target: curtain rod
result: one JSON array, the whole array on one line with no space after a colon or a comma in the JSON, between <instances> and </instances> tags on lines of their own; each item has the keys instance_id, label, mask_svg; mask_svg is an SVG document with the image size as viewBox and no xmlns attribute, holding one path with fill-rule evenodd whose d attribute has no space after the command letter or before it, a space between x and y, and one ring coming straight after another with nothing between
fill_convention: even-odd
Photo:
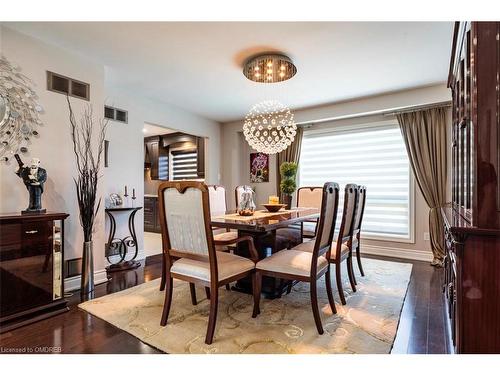
<instances>
[{"instance_id":1,"label":"curtain rod","mask_svg":"<svg viewBox=\"0 0 500 375\"><path fill-rule=\"evenodd\" d=\"M449 107L453 104L452 103L451 101L441 101L443 102L438 102L430 104L422 105L410 106L390 111L386 111L382 114L385 116L389 116L398 114L403 113L407 113L430 109L434 108L445 107Z\"/></svg>"},{"instance_id":2,"label":"curtain rod","mask_svg":"<svg viewBox=\"0 0 500 375\"><path fill-rule=\"evenodd\" d=\"M295 124L299 126L309 127L315 124L346 119L359 118L376 115L389 116L393 116L397 114L403 113L407 113L412 112L434 108L443 107L450 107L453 103L450 101L443 101L439 102L431 103L423 105L418 105L403 107L391 110L379 110L368 112L348 115L336 116L319 120L313 121L308 121Z\"/></svg>"}]
</instances>

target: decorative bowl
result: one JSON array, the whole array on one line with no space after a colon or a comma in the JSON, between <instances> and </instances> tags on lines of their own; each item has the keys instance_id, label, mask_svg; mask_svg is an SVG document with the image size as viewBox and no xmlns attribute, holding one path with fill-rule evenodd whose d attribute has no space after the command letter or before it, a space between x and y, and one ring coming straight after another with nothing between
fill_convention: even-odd
<instances>
[{"instance_id":1,"label":"decorative bowl","mask_svg":"<svg viewBox=\"0 0 500 375\"><path fill-rule=\"evenodd\" d=\"M254 214L255 210L253 209L240 209L242 210L238 210L238 215L243 216L252 216Z\"/></svg>"},{"instance_id":2,"label":"decorative bowl","mask_svg":"<svg viewBox=\"0 0 500 375\"><path fill-rule=\"evenodd\" d=\"M264 207L270 212L277 212L281 209L287 206L284 204L263 204Z\"/></svg>"}]
</instances>

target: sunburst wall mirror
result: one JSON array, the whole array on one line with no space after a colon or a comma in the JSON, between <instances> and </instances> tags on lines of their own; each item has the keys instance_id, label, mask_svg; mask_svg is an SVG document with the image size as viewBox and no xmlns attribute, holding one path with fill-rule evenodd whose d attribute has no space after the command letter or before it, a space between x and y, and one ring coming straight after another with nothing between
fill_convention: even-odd
<instances>
[{"instance_id":1,"label":"sunburst wall mirror","mask_svg":"<svg viewBox=\"0 0 500 375\"><path fill-rule=\"evenodd\" d=\"M0 57L0 160L7 162L17 153L27 153L32 140L39 136L39 128L42 123L38 115L44 110L37 102L37 97L35 91L30 87L33 85L32 81L20 72L18 67L13 64L3 56Z\"/></svg>"}]
</instances>

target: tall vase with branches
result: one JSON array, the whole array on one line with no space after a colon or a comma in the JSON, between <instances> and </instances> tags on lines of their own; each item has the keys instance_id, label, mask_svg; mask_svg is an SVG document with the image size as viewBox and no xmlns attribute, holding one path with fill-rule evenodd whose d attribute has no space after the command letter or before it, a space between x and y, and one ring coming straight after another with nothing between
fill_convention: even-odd
<instances>
[{"instance_id":1,"label":"tall vase with branches","mask_svg":"<svg viewBox=\"0 0 500 375\"><path fill-rule=\"evenodd\" d=\"M92 238L94 230L94 223L101 204L101 198L97 199L97 190L102 157L104 149L104 142L108 121L102 118L98 120L94 119L92 106L89 103L84 109L79 122L75 118L74 112L68 95L67 100L69 111L69 117L74 154L76 159L77 175L74 179L76 188L79 211L80 223L83 230L84 239L82 259L81 292L82 295L87 295L93 292L94 288L93 271L93 245ZM95 132L95 126L98 122L98 128Z\"/></svg>"}]
</instances>

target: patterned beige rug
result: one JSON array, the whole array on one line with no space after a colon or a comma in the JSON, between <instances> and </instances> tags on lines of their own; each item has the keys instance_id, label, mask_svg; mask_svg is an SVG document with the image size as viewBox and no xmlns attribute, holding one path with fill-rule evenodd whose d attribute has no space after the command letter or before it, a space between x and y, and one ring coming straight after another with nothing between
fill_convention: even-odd
<instances>
[{"instance_id":1,"label":"patterned beige rug","mask_svg":"<svg viewBox=\"0 0 500 375\"><path fill-rule=\"evenodd\" d=\"M346 276L344 282L348 305L341 306L334 284L334 293L338 313L333 315L329 306L323 279L318 282L318 293L321 316L325 333L318 336L311 311L308 284L298 283L290 294L274 300L261 299L261 314L255 319L251 318L253 304L251 296L220 288L219 306L216 330L213 344L207 346L204 342L207 326L209 305L202 288L197 288L198 306L191 306L188 283L177 281L174 285L174 297L167 327L159 326L164 295L159 289L159 279L113 294L80 304L80 308L124 330L150 345L168 353L385 353L389 353L395 338L399 319L413 265L364 258L365 277L358 276L358 292L352 293Z\"/></svg>"}]
</instances>

